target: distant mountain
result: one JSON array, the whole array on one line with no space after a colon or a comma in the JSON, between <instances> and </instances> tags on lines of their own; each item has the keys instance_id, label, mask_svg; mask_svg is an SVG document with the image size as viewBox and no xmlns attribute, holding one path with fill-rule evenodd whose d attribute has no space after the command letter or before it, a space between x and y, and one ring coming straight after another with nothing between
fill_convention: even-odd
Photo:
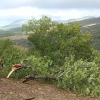
<instances>
[{"instance_id":1,"label":"distant mountain","mask_svg":"<svg viewBox=\"0 0 100 100\"><path fill-rule=\"evenodd\" d=\"M52 20L59 23L66 23L68 21L66 20Z\"/></svg>"},{"instance_id":2,"label":"distant mountain","mask_svg":"<svg viewBox=\"0 0 100 100\"><path fill-rule=\"evenodd\" d=\"M83 19L85 20L77 21L84 26L88 26L92 24L92 25L99 24L100 22L100 17L95 17L95 18Z\"/></svg>"},{"instance_id":3,"label":"distant mountain","mask_svg":"<svg viewBox=\"0 0 100 100\"><path fill-rule=\"evenodd\" d=\"M29 21L26 19L20 19L18 20L17 20L10 24L2 27L4 28L2 29L7 29L12 28L21 27L22 25L27 23Z\"/></svg>"},{"instance_id":4,"label":"distant mountain","mask_svg":"<svg viewBox=\"0 0 100 100\"><path fill-rule=\"evenodd\" d=\"M73 19L63 20L53 20L58 22L61 23L66 23L70 22L79 21L86 20L87 18L87 20L92 18L96 18L93 16L85 16L85 17Z\"/></svg>"},{"instance_id":5,"label":"distant mountain","mask_svg":"<svg viewBox=\"0 0 100 100\"><path fill-rule=\"evenodd\" d=\"M11 23L12 24L14 24L19 23L17 24L21 23L23 24L23 23L28 21L28 19L21 19L17 20Z\"/></svg>"},{"instance_id":6,"label":"distant mountain","mask_svg":"<svg viewBox=\"0 0 100 100\"><path fill-rule=\"evenodd\" d=\"M58 21L56 22L67 24L65 23L77 21L81 24L82 24L84 28L85 27L95 25L100 23L100 17L89 16L85 16L87 17L84 17L76 19L62 20L55 20L53 21ZM22 25L27 23L28 21L28 19L20 19L18 20L17 20L8 25L1 27L0 28L0 33L2 33L6 31L19 32L21 32L21 29Z\"/></svg>"},{"instance_id":7,"label":"distant mountain","mask_svg":"<svg viewBox=\"0 0 100 100\"><path fill-rule=\"evenodd\" d=\"M87 24L92 23L92 20L94 20L94 23L96 18L92 16L87 16L85 17L84 17L76 19L62 20L53 20L58 22L61 23L66 23L76 21L78 21L84 25L88 25ZM9 30L20 27L24 24L26 24L28 21L28 19L20 19L18 20L17 20L13 22L12 23L7 25L0 28L2 30ZM96 22L98 22L97 20ZM85 23L85 24L84 24L84 23Z\"/></svg>"},{"instance_id":8,"label":"distant mountain","mask_svg":"<svg viewBox=\"0 0 100 100\"><path fill-rule=\"evenodd\" d=\"M95 18L94 16L85 16L85 17L74 19L70 19L66 21L69 22L80 21L88 19Z\"/></svg>"}]
</instances>

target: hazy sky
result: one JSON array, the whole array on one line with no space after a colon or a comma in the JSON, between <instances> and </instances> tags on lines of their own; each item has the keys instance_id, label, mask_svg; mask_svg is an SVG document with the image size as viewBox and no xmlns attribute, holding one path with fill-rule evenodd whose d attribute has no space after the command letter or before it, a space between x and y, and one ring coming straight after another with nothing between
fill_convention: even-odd
<instances>
[{"instance_id":1,"label":"hazy sky","mask_svg":"<svg viewBox=\"0 0 100 100\"><path fill-rule=\"evenodd\" d=\"M42 15L46 15L51 18L54 19L62 19L66 20L70 19L83 17L86 16L96 16L96 17L100 16L100 0L0 0L0 26L3 26L11 23L16 20L23 19L31 19L32 17L36 18L40 18Z\"/></svg>"}]
</instances>

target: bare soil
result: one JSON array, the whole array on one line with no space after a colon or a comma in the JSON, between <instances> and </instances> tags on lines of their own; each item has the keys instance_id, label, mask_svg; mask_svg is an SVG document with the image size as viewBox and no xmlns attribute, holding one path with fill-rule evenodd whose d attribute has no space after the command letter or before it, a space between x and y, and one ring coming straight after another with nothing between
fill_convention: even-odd
<instances>
[{"instance_id":1,"label":"bare soil","mask_svg":"<svg viewBox=\"0 0 100 100\"><path fill-rule=\"evenodd\" d=\"M5 37L2 39L8 39L8 38L12 40L25 39L27 39L28 36L24 34L20 35L17 35Z\"/></svg>"},{"instance_id":2,"label":"bare soil","mask_svg":"<svg viewBox=\"0 0 100 100\"><path fill-rule=\"evenodd\" d=\"M12 79L8 79L2 78L0 81L0 100L100 100L100 98L93 98L82 96L80 96L71 92L69 92L60 88L59 88L56 86L52 84L47 83L38 81L29 81L25 83L22 83L21 80ZM30 99L28 98L33 98L31 97L35 97L35 99Z\"/></svg>"}]
</instances>

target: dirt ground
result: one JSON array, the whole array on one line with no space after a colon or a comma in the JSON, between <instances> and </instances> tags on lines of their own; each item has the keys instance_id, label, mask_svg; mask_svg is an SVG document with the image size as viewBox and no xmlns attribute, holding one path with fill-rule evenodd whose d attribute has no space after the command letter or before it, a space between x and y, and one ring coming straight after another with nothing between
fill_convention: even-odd
<instances>
[{"instance_id":1,"label":"dirt ground","mask_svg":"<svg viewBox=\"0 0 100 100\"><path fill-rule=\"evenodd\" d=\"M0 81L0 100L100 100L100 98L93 98L81 96L79 96L71 92L66 91L60 88L59 88L56 86L55 85L43 82L35 81L29 81L25 83L21 83L21 80L12 79L8 79L2 78ZM28 98L33 98L31 97L35 97L35 99L30 99Z\"/></svg>"}]
</instances>

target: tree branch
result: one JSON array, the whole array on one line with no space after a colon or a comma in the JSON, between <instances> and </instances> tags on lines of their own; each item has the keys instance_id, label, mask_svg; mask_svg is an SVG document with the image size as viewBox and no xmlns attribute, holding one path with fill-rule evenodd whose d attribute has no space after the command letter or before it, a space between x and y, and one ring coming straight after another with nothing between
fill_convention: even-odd
<instances>
[{"instance_id":1,"label":"tree branch","mask_svg":"<svg viewBox=\"0 0 100 100\"><path fill-rule=\"evenodd\" d=\"M89 66L78 66L78 68L92 68Z\"/></svg>"},{"instance_id":2,"label":"tree branch","mask_svg":"<svg viewBox=\"0 0 100 100\"><path fill-rule=\"evenodd\" d=\"M24 77L22 83L24 83L32 79L48 79L51 80L49 79L57 80L57 79L51 76L39 75L31 74L33 75L28 75Z\"/></svg>"}]
</instances>

